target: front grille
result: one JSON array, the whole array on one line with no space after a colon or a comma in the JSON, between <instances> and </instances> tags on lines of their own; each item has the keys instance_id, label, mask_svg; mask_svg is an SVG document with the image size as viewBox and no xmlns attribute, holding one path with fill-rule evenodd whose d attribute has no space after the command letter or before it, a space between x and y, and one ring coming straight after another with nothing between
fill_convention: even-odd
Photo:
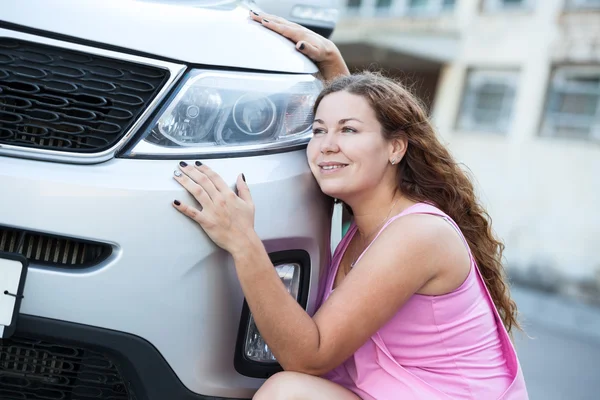
<instances>
[{"instance_id":1,"label":"front grille","mask_svg":"<svg viewBox=\"0 0 600 400\"><path fill-rule=\"evenodd\" d=\"M119 141L156 95L170 76L167 70L60 48L8 38L0 38L0 143L18 146L75 153L94 153L109 149Z\"/></svg>"},{"instance_id":2,"label":"front grille","mask_svg":"<svg viewBox=\"0 0 600 400\"><path fill-rule=\"evenodd\" d=\"M99 263L108 257L112 251L112 247L106 244L84 241L76 239L49 235L37 232L0 226L0 251L4 252L21 254L27 258L31 263L69 269L90 267Z\"/></svg>"},{"instance_id":3,"label":"front grille","mask_svg":"<svg viewBox=\"0 0 600 400\"><path fill-rule=\"evenodd\" d=\"M0 339L0 399L5 400L89 400L93 399L112 400L134 400L135 396L130 391L114 362L107 355L88 349L33 339L13 337L9 339Z\"/></svg>"}]
</instances>

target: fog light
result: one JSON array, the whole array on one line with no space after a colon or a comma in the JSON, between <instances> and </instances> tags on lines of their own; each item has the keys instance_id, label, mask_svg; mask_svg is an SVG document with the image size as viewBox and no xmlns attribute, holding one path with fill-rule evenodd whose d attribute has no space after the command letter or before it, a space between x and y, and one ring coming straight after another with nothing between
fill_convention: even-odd
<instances>
[{"instance_id":1,"label":"fog light","mask_svg":"<svg viewBox=\"0 0 600 400\"><path fill-rule=\"evenodd\" d=\"M250 314L244 342L244 354L246 358L254 362L267 363L277 363L277 360L260 334L253 318L252 314ZM288 263L275 266L276 271L287 290L294 299L298 300L300 281L300 265L293 263Z\"/></svg>"}]
</instances>

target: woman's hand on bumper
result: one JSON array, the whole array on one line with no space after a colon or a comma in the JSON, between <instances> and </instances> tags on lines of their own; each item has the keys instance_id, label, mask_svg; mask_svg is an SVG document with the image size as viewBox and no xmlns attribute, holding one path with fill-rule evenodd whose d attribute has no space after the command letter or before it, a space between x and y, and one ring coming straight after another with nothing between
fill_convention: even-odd
<instances>
[{"instance_id":1,"label":"woman's hand on bumper","mask_svg":"<svg viewBox=\"0 0 600 400\"><path fill-rule=\"evenodd\" d=\"M254 213L255 209L249 189L243 174L238 175L236 184L238 195L233 191L218 174L208 167L198 162L193 166L181 161L178 169L174 171L174 179L184 187L196 200L199 204L186 204L178 200L173 201L173 206L179 211L200 225L212 240L219 246L232 254L242 250L250 243L254 242Z\"/></svg>"},{"instance_id":2,"label":"woman's hand on bumper","mask_svg":"<svg viewBox=\"0 0 600 400\"><path fill-rule=\"evenodd\" d=\"M333 42L314 32L298 24L285 20L287 19L264 13L257 13L251 10L250 17L255 21L289 39L296 44L296 48L316 63L324 79L329 80L341 75L350 75L349 71L344 61L338 48Z\"/></svg>"}]
</instances>

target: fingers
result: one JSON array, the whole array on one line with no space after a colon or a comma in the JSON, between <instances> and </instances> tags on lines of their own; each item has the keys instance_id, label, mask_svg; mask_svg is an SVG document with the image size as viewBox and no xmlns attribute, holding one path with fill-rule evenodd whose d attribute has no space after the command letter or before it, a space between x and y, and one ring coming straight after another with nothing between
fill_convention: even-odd
<instances>
[{"instance_id":1,"label":"fingers","mask_svg":"<svg viewBox=\"0 0 600 400\"><path fill-rule=\"evenodd\" d=\"M203 216L200 210L182 203L178 200L174 200L172 204L178 211L187 216L193 220L201 224L204 223Z\"/></svg>"},{"instance_id":2,"label":"fingers","mask_svg":"<svg viewBox=\"0 0 600 400\"><path fill-rule=\"evenodd\" d=\"M186 173L182 173L178 169L174 173L174 179L176 180L199 202L203 209L212 206L212 201L210 196L207 192L204 187L197 183L189 177ZM205 176L204 179L209 180Z\"/></svg>"},{"instance_id":3,"label":"fingers","mask_svg":"<svg viewBox=\"0 0 600 400\"><path fill-rule=\"evenodd\" d=\"M263 12L260 13L253 10L250 10L249 14L252 19L257 22L262 22L262 19L272 17L271 15Z\"/></svg>"},{"instance_id":4,"label":"fingers","mask_svg":"<svg viewBox=\"0 0 600 400\"><path fill-rule=\"evenodd\" d=\"M252 203L252 197L244 175L245 174L240 174L237 179L236 185L237 187L238 196L244 201L248 203Z\"/></svg>"},{"instance_id":5,"label":"fingers","mask_svg":"<svg viewBox=\"0 0 600 400\"><path fill-rule=\"evenodd\" d=\"M222 178L220 175L207 166L196 160L195 165L195 169L207 176L219 192L224 193L231 192L232 190Z\"/></svg>"},{"instance_id":6,"label":"fingers","mask_svg":"<svg viewBox=\"0 0 600 400\"><path fill-rule=\"evenodd\" d=\"M297 49L308 57L315 61L321 61L320 59L322 55L322 54L321 50L312 44L305 41L299 41L296 45Z\"/></svg>"},{"instance_id":7,"label":"fingers","mask_svg":"<svg viewBox=\"0 0 600 400\"><path fill-rule=\"evenodd\" d=\"M216 199L219 194L219 190L217 189L215 185L209 177L197 168L182 161L179 165L180 170L195 183L203 188L208 194L213 201Z\"/></svg>"},{"instance_id":8,"label":"fingers","mask_svg":"<svg viewBox=\"0 0 600 400\"><path fill-rule=\"evenodd\" d=\"M253 20L260 23L265 27L289 39L296 44L296 49L308 57L315 62L319 63L325 61L331 54L331 45L328 40L308 29L302 26L279 17L263 13L250 12L250 15Z\"/></svg>"},{"instance_id":9,"label":"fingers","mask_svg":"<svg viewBox=\"0 0 600 400\"><path fill-rule=\"evenodd\" d=\"M287 24L279 23L274 20L263 19L262 24L269 29L291 40L296 43L300 40L305 36L305 32L299 27L293 26Z\"/></svg>"},{"instance_id":10,"label":"fingers","mask_svg":"<svg viewBox=\"0 0 600 400\"><path fill-rule=\"evenodd\" d=\"M189 212L193 214L200 213L206 208L212 210L225 207L228 202L243 200L244 202L252 204L252 197L248 185L246 184L244 174L239 175L236 182L237 190L237 195L217 173L210 168L198 161L193 165L189 165L184 162L179 162L179 169L174 171L174 178L199 202L202 207L200 211L191 208ZM178 209L183 210L179 205L174 203Z\"/></svg>"},{"instance_id":11,"label":"fingers","mask_svg":"<svg viewBox=\"0 0 600 400\"><path fill-rule=\"evenodd\" d=\"M258 13L254 11L250 11L250 16L253 20L257 22L262 22L266 18L268 22L272 21L279 24L290 26L299 27L303 27L296 23L290 21L284 18L274 15L262 12Z\"/></svg>"},{"instance_id":12,"label":"fingers","mask_svg":"<svg viewBox=\"0 0 600 400\"><path fill-rule=\"evenodd\" d=\"M250 16L253 20L260 23L271 30L291 40L296 43L311 32L307 29L298 24L289 21L283 18L264 13L257 14L256 12L251 11Z\"/></svg>"}]
</instances>

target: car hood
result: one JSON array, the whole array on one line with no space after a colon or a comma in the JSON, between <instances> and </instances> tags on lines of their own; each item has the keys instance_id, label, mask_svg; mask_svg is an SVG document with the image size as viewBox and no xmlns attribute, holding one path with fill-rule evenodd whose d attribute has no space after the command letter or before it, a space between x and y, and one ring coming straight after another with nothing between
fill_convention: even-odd
<instances>
[{"instance_id":1,"label":"car hood","mask_svg":"<svg viewBox=\"0 0 600 400\"><path fill-rule=\"evenodd\" d=\"M0 21L87 41L118 47L190 64L296 73L314 73L318 70L311 61L296 50L292 42L252 21L248 16L248 8L244 2L228 0L93 0L78 1L67 0L18 0L4 6L0 17Z\"/></svg>"}]
</instances>

